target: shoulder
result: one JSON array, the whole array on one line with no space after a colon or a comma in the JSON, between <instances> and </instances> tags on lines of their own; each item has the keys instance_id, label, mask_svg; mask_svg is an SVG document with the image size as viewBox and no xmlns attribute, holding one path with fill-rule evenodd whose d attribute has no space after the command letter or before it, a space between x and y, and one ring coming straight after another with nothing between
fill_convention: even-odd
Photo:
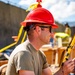
<instances>
[{"instance_id":1,"label":"shoulder","mask_svg":"<svg viewBox=\"0 0 75 75\"><path fill-rule=\"evenodd\" d=\"M10 58L11 57L12 57L17 54L21 54L26 53L25 55L29 53L29 50L27 48L27 44L29 43L25 42L17 46L16 47L11 54Z\"/></svg>"},{"instance_id":2,"label":"shoulder","mask_svg":"<svg viewBox=\"0 0 75 75\"><path fill-rule=\"evenodd\" d=\"M17 53L14 55L14 58L26 59L31 59L32 56L30 52L28 51L21 51Z\"/></svg>"}]
</instances>

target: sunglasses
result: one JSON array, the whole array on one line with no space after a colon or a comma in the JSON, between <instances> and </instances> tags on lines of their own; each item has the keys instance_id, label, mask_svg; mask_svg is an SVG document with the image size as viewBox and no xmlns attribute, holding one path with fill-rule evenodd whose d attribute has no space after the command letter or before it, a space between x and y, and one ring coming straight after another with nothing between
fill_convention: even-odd
<instances>
[{"instance_id":1,"label":"sunglasses","mask_svg":"<svg viewBox=\"0 0 75 75\"><path fill-rule=\"evenodd\" d=\"M38 26L41 28L49 28L49 31L51 34L52 28L51 26Z\"/></svg>"},{"instance_id":2,"label":"sunglasses","mask_svg":"<svg viewBox=\"0 0 75 75\"><path fill-rule=\"evenodd\" d=\"M34 26L36 25L32 24L33 25L30 25L26 27L24 27L24 30L30 31L29 30L34 27L34 31L36 29L36 26L40 26L38 27L43 28L48 28L50 33L52 32L52 27L50 26L38 25Z\"/></svg>"}]
</instances>

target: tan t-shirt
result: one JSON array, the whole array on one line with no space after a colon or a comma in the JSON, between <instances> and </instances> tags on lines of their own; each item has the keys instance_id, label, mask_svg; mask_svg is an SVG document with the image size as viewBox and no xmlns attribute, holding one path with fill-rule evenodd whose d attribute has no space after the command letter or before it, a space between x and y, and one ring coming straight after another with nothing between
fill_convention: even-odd
<instances>
[{"instance_id":1,"label":"tan t-shirt","mask_svg":"<svg viewBox=\"0 0 75 75\"><path fill-rule=\"evenodd\" d=\"M21 70L25 70L34 71L35 75L41 75L42 71L42 69L47 68L49 66L46 60L46 58L43 52L39 50L40 51L36 51L32 45L30 44L28 40L27 41L16 47L14 51L12 53L9 60L7 68L6 75L18 75L18 71Z\"/></svg>"}]
</instances>

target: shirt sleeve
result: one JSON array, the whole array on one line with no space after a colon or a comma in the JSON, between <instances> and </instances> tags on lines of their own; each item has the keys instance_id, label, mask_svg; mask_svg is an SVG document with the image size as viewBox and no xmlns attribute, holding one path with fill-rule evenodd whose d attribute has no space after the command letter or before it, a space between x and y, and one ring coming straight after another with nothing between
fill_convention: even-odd
<instances>
[{"instance_id":1,"label":"shirt sleeve","mask_svg":"<svg viewBox=\"0 0 75 75\"><path fill-rule=\"evenodd\" d=\"M18 52L15 56L14 59L14 63L16 68L16 72L18 72L20 70L26 70L33 71L33 68L32 57L30 53L26 51L20 51L22 52Z\"/></svg>"}]
</instances>

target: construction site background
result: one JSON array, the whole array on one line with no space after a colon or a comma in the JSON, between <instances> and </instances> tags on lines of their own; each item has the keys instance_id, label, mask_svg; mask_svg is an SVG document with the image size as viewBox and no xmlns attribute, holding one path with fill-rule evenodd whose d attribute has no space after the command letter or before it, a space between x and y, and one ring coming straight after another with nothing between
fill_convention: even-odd
<instances>
[{"instance_id":1,"label":"construction site background","mask_svg":"<svg viewBox=\"0 0 75 75\"><path fill-rule=\"evenodd\" d=\"M17 36L18 35L18 31L19 31L21 25L20 24L25 18L28 12L25 12L27 11L23 9L9 4L8 3L6 4L2 2L0 2L0 49L12 43L13 41L14 43L14 39L12 39L12 36L15 36L13 35ZM65 29L64 25L60 24L61 23L56 22L59 26L59 28L57 29L52 30L55 32L64 32L64 27ZM75 27L71 27L72 33L72 37L74 35L75 31L74 32Z\"/></svg>"}]
</instances>

